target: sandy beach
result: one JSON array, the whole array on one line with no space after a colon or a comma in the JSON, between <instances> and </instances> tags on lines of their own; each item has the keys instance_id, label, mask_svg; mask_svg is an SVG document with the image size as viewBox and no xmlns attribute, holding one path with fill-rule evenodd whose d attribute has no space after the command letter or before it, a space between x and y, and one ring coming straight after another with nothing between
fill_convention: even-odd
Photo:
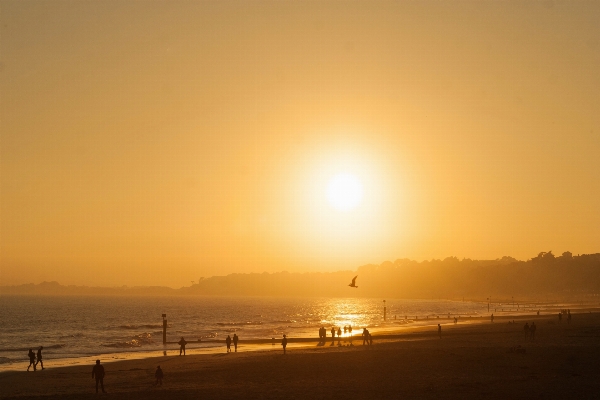
<instances>
[{"instance_id":1,"label":"sandy beach","mask_svg":"<svg viewBox=\"0 0 600 400\"><path fill-rule=\"evenodd\" d=\"M310 343L291 344L285 356L279 346L264 345L264 350L248 351L241 345L238 353L203 354L182 356L167 356L106 363L105 387L108 393L100 396L120 399L139 398L161 399L222 398L323 398L471 398L516 399L525 398L562 399L566 398L589 399L600 398L600 313L575 313L571 325L550 316L497 317L494 323L444 325L441 340L436 330L414 331L390 339L375 335L373 347L362 346L362 341L356 339L353 346ZM91 376L92 365L54 368L48 363L45 370L36 372L14 371L0 373L0 391L2 398L47 398L75 399L95 397L95 382ZM523 325L534 321L538 327L535 340L525 340ZM162 387L153 386L156 366L161 365L165 375ZM514 346L521 346L526 352L510 352Z\"/></svg>"}]
</instances>

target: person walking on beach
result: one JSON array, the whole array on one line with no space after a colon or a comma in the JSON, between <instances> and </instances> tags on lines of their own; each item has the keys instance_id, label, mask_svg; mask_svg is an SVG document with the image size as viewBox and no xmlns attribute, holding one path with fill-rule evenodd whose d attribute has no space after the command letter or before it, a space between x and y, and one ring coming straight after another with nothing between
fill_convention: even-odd
<instances>
[{"instance_id":1,"label":"person walking on beach","mask_svg":"<svg viewBox=\"0 0 600 400\"><path fill-rule=\"evenodd\" d=\"M93 368L92 373L92 378L96 378L96 393L98 393L98 384L100 383L101 388L103 393L106 393L103 386L103 379L105 375L105 371L103 366L100 364L100 360L96 360L96 364Z\"/></svg>"},{"instance_id":2,"label":"person walking on beach","mask_svg":"<svg viewBox=\"0 0 600 400\"><path fill-rule=\"evenodd\" d=\"M335 338L335 336L336 332L335 327L332 326L331 331L330 331L332 335L332 340L336 339Z\"/></svg>"},{"instance_id":3,"label":"person walking on beach","mask_svg":"<svg viewBox=\"0 0 600 400\"><path fill-rule=\"evenodd\" d=\"M494 320L494 316L492 312L491 317L491 321L493 324Z\"/></svg>"},{"instance_id":4,"label":"person walking on beach","mask_svg":"<svg viewBox=\"0 0 600 400\"><path fill-rule=\"evenodd\" d=\"M187 343L184 338L185 337L181 337L180 341L178 343L180 346L180 353L179 355L181 356L183 351L183 353L184 357L185 355L185 347Z\"/></svg>"},{"instance_id":5,"label":"person walking on beach","mask_svg":"<svg viewBox=\"0 0 600 400\"><path fill-rule=\"evenodd\" d=\"M529 327L530 335L531 340L535 340L535 333L537 326L536 328L535 322L532 322L532 324L530 328Z\"/></svg>"},{"instance_id":6,"label":"person walking on beach","mask_svg":"<svg viewBox=\"0 0 600 400\"><path fill-rule=\"evenodd\" d=\"M440 340L442 337L442 329L440 324L438 324L438 333Z\"/></svg>"},{"instance_id":7,"label":"person walking on beach","mask_svg":"<svg viewBox=\"0 0 600 400\"><path fill-rule=\"evenodd\" d=\"M45 369L43 365L42 356L43 345L42 347L41 345L37 351L37 360L35 364L37 367L37 365L39 362L43 371Z\"/></svg>"},{"instance_id":8,"label":"person walking on beach","mask_svg":"<svg viewBox=\"0 0 600 400\"><path fill-rule=\"evenodd\" d=\"M154 385L158 385L162 386L163 372L160 366L157 366L157 368L155 374L156 381Z\"/></svg>"},{"instance_id":9,"label":"person walking on beach","mask_svg":"<svg viewBox=\"0 0 600 400\"><path fill-rule=\"evenodd\" d=\"M341 341L342 331L340 327L338 327L337 333L338 341L338 345L341 345Z\"/></svg>"},{"instance_id":10,"label":"person walking on beach","mask_svg":"<svg viewBox=\"0 0 600 400\"><path fill-rule=\"evenodd\" d=\"M234 332L233 341L235 352L237 352L237 348L239 337Z\"/></svg>"},{"instance_id":11,"label":"person walking on beach","mask_svg":"<svg viewBox=\"0 0 600 400\"><path fill-rule=\"evenodd\" d=\"M228 335L226 339L226 341L227 353L231 352L231 341L232 341L230 336Z\"/></svg>"},{"instance_id":12,"label":"person walking on beach","mask_svg":"<svg viewBox=\"0 0 600 400\"><path fill-rule=\"evenodd\" d=\"M562 313L560 312L558 313L559 323L562 321Z\"/></svg>"},{"instance_id":13,"label":"person walking on beach","mask_svg":"<svg viewBox=\"0 0 600 400\"><path fill-rule=\"evenodd\" d=\"M528 322L525 323L527 324L525 324L523 329L524 331L525 339L527 340L529 338L530 328L528 324Z\"/></svg>"},{"instance_id":14,"label":"person walking on beach","mask_svg":"<svg viewBox=\"0 0 600 400\"><path fill-rule=\"evenodd\" d=\"M362 335L363 337L363 344L364 346L366 342L368 345L369 332L366 327L365 329L364 327Z\"/></svg>"},{"instance_id":15,"label":"person walking on beach","mask_svg":"<svg viewBox=\"0 0 600 400\"><path fill-rule=\"evenodd\" d=\"M284 333L283 338L281 344L282 345L284 354L286 354L286 350L287 342L288 342L285 334Z\"/></svg>"},{"instance_id":16,"label":"person walking on beach","mask_svg":"<svg viewBox=\"0 0 600 400\"><path fill-rule=\"evenodd\" d=\"M27 371L29 371L30 367L33 366L33 370L36 371L36 362L35 353L31 350L33 349L29 349L28 355L30 360L30 363L28 367L27 366Z\"/></svg>"}]
</instances>

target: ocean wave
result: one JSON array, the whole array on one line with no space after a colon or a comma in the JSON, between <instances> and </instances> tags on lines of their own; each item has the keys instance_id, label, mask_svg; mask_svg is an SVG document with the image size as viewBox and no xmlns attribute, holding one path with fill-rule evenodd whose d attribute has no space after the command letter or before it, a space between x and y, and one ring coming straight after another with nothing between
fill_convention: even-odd
<instances>
[{"instance_id":1,"label":"ocean wave","mask_svg":"<svg viewBox=\"0 0 600 400\"><path fill-rule=\"evenodd\" d=\"M10 363L13 361L9 358L5 357L0 357L0 364L9 363Z\"/></svg>"},{"instance_id":2,"label":"ocean wave","mask_svg":"<svg viewBox=\"0 0 600 400\"><path fill-rule=\"evenodd\" d=\"M10 348L0 348L0 352L11 352L24 351L26 352L30 350L28 349L36 349L40 347L38 346L34 346L30 347ZM56 345L52 345L44 346L44 350L62 348L66 346L65 344L54 344Z\"/></svg>"},{"instance_id":3,"label":"ocean wave","mask_svg":"<svg viewBox=\"0 0 600 400\"><path fill-rule=\"evenodd\" d=\"M216 323L216 325L223 326L235 326L254 325L262 325L263 323L259 321L257 322L248 321L246 322L220 322Z\"/></svg>"},{"instance_id":4,"label":"ocean wave","mask_svg":"<svg viewBox=\"0 0 600 400\"><path fill-rule=\"evenodd\" d=\"M127 341L110 343L106 344L99 345L103 347L120 348L132 348L141 347L141 346L154 343L151 333L144 333L134 336L131 340Z\"/></svg>"},{"instance_id":5,"label":"ocean wave","mask_svg":"<svg viewBox=\"0 0 600 400\"><path fill-rule=\"evenodd\" d=\"M60 336L59 339L65 339L76 338L80 338L84 337L84 334L82 333L74 333L76 334Z\"/></svg>"},{"instance_id":6,"label":"ocean wave","mask_svg":"<svg viewBox=\"0 0 600 400\"><path fill-rule=\"evenodd\" d=\"M140 325L121 325L117 327L120 329L125 329L129 330L138 329L153 329L162 328L162 324L144 324ZM167 325L168 328L171 325Z\"/></svg>"}]
</instances>

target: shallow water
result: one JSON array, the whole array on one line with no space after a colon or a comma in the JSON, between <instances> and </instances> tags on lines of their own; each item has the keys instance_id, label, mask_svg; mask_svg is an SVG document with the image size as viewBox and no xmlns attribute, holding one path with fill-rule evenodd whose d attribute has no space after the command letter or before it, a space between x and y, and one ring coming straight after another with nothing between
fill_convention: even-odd
<instances>
[{"instance_id":1,"label":"shallow water","mask_svg":"<svg viewBox=\"0 0 600 400\"><path fill-rule=\"evenodd\" d=\"M0 320L3 324L0 339L0 365L5 369L16 363L28 362L27 355L28 349L43 346L44 362L54 359L85 358L100 355L124 356L133 352L145 353L162 350L162 313L167 314L168 323L167 340L175 342L182 336L189 341L202 339L204 343L187 345L189 348L216 346L210 340L222 339L236 332L241 339L267 339L285 334L294 337L318 337L318 327L353 325L355 335L365 326L374 331L395 328L425 322L427 316L477 316L486 313L486 305L481 303L434 300L402 300L386 299L388 322L383 322L383 301L376 299L285 298L241 297L237 298L184 296L173 297L44 297L0 296Z\"/></svg>"}]
</instances>

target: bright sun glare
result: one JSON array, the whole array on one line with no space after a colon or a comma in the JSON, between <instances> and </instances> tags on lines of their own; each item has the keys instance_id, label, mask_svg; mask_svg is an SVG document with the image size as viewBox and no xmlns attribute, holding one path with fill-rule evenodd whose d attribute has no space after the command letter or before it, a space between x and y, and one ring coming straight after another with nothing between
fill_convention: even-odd
<instances>
[{"instance_id":1,"label":"bright sun glare","mask_svg":"<svg viewBox=\"0 0 600 400\"><path fill-rule=\"evenodd\" d=\"M345 173L341 173L332 177L329 182L327 189L327 199L332 207L339 211L349 211L357 207L361 203L363 196L363 187L359 180L353 175Z\"/></svg>"}]
</instances>

